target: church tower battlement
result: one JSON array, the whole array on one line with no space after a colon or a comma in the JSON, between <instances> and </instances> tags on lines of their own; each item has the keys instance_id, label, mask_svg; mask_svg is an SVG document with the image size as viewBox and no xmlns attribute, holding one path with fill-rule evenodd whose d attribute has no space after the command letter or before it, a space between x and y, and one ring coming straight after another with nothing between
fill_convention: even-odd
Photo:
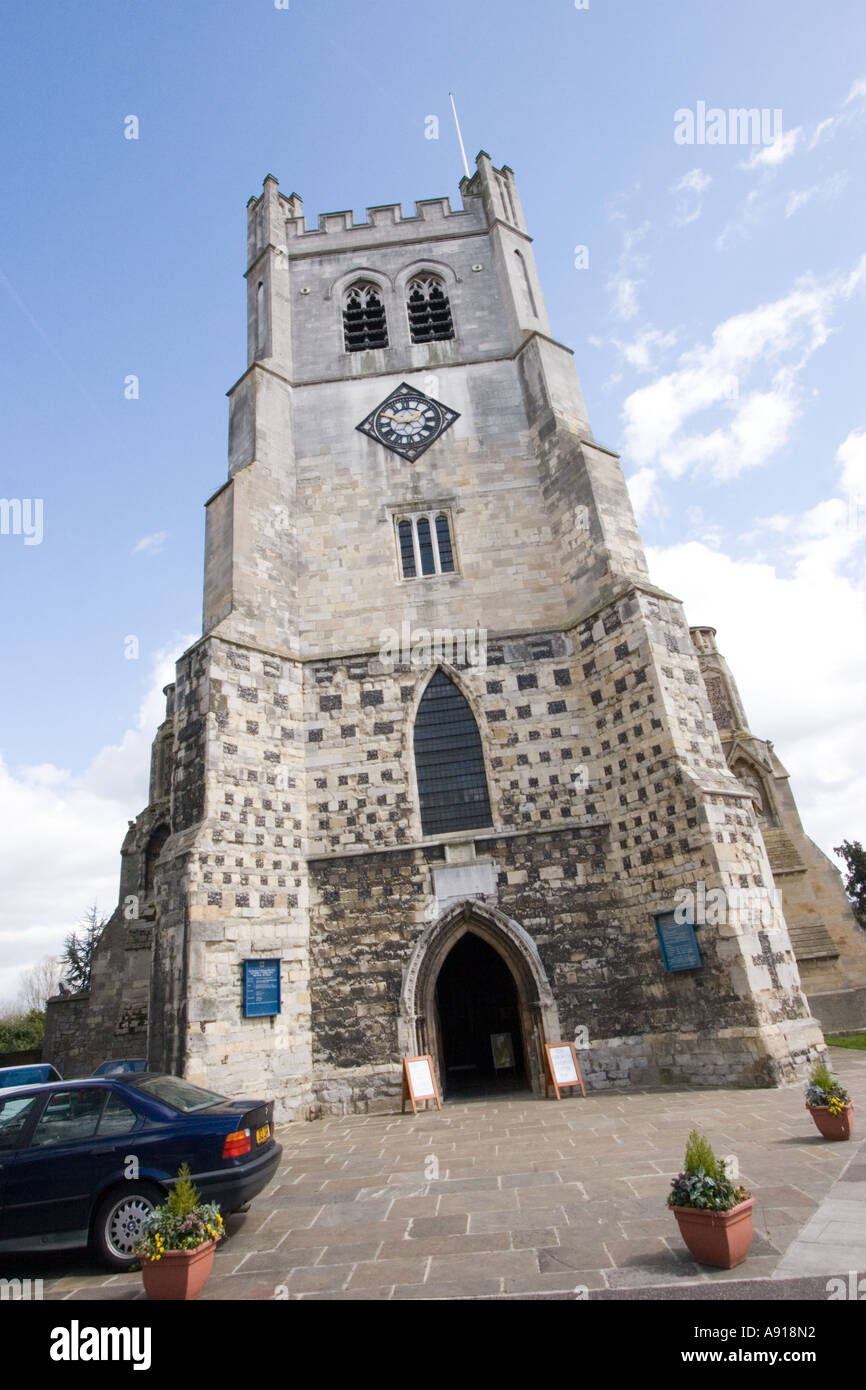
<instances>
[{"instance_id":1,"label":"church tower battlement","mask_svg":"<svg viewBox=\"0 0 866 1390\"><path fill-rule=\"evenodd\" d=\"M282 195L272 175L248 206L247 368L229 393L229 476L207 503L203 635L179 660L170 713L159 735L155 780L162 799L135 821L125 844L125 884L148 881L151 907L148 1061L223 1092L272 1094L283 1118L394 1105L403 1055L431 1052L447 1099L473 1084L542 1086L543 1042L585 1037L584 1069L593 1087L639 1084L771 1085L797 1077L824 1045L805 1001L750 792L730 772L681 603L651 582L619 459L594 440L571 351L553 339L513 173L482 152L456 211L445 198L368 210L362 225L347 212L325 214L307 231L300 197ZM280 1008L257 1017L244 1007L245 962L279 972ZM723 921L674 922L676 905L711 888L740 894Z\"/></svg>"}]
</instances>

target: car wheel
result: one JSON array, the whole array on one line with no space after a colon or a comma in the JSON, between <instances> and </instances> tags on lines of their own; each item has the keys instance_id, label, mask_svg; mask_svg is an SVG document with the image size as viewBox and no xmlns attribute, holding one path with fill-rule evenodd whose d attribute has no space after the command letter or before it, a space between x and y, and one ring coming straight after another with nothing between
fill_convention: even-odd
<instances>
[{"instance_id":1,"label":"car wheel","mask_svg":"<svg viewBox=\"0 0 866 1390\"><path fill-rule=\"evenodd\" d=\"M128 1271L138 1263L134 1248L142 1235L145 1220L165 1196L156 1185L130 1182L123 1187L114 1189L98 1205L92 1225L92 1246L95 1254L104 1265L116 1271Z\"/></svg>"}]
</instances>

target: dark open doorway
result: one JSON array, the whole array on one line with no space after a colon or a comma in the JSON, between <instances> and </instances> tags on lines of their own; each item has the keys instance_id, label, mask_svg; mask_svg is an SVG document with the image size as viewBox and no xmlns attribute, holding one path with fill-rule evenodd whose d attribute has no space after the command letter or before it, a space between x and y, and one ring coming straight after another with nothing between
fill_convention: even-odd
<instances>
[{"instance_id":1,"label":"dark open doorway","mask_svg":"<svg viewBox=\"0 0 866 1390\"><path fill-rule=\"evenodd\" d=\"M528 1089L523 1051L517 988L510 970L500 955L480 937L468 932L459 939L444 961L437 980L436 996L442 1052L442 1077L446 1096L483 1096Z\"/></svg>"}]
</instances>

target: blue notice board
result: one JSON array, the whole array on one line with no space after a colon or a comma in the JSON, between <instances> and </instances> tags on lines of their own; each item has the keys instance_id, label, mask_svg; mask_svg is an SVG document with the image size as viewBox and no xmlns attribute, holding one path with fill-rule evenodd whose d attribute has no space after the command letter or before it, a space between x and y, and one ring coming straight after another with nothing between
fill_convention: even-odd
<instances>
[{"instance_id":1,"label":"blue notice board","mask_svg":"<svg viewBox=\"0 0 866 1390\"><path fill-rule=\"evenodd\" d=\"M243 1000L245 1017L259 1017L279 1014L281 1010L281 982L280 977L281 959L244 959L244 973Z\"/></svg>"},{"instance_id":2,"label":"blue notice board","mask_svg":"<svg viewBox=\"0 0 866 1390\"><path fill-rule=\"evenodd\" d=\"M693 925L689 922L678 923L675 918L675 911L655 915L656 927L660 945L664 967L667 972L672 972L702 967L702 961Z\"/></svg>"}]
</instances>

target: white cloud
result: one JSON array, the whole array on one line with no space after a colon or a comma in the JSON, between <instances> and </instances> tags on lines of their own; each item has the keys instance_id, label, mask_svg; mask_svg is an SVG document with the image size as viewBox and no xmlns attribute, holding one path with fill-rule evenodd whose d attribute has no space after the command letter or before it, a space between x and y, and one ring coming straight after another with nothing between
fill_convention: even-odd
<instances>
[{"instance_id":1,"label":"white cloud","mask_svg":"<svg viewBox=\"0 0 866 1390\"><path fill-rule=\"evenodd\" d=\"M816 185L810 188L794 192L788 198L785 209L785 216L790 217L803 206L807 204L818 192L818 186Z\"/></svg>"},{"instance_id":2,"label":"white cloud","mask_svg":"<svg viewBox=\"0 0 866 1390\"><path fill-rule=\"evenodd\" d=\"M814 198L824 203L836 197L849 181L847 172L841 171L816 184L784 194L771 195L769 186L780 167L803 147L808 154L821 143L831 140L843 128L862 124L866 111L866 76L854 82L843 104L835 113L819 122L808 139L802 126L783 132L772 144L755 148L748 159L740 164L741 169L763 171L766 176L758 188L753 188L724 225L716 240L716 249L724 251L733 245L748 239L769 217L783 206L785 218L789 218Z\"/></svg>"},{"instance_id":3,"label":"white cloud","mask_svg":"<svg viewBox=\"0 0 866 1390\"><path fill-rule=\"evenodd\" d=\"M638 301L637 296L638 282L629 278L621 276L613 279L609 286L614 294L614 301L612 307L613 314L620 319L629 320L638 313Z\"/></svg>"},{"instance_id":4,"label":"white cloud","mask_svg":"<svg viewBox=\"0 0 866 1390\"><path fill-rule=\"evenodd\" d=\"M803 127L796 127L788 131L783 131L778 138L768 145L758 147L747 161L743 162L740 167L750 170L757 168L776 168L793 155L797 147Z\"/></svg>"},{"instance_id":5,"label":"white cloud","mask_svg":"<svg viewBox=\"0 0 866 1390\"><path fill-rule=\"evenodd\" d=\"M605 204L605 212L608 220L612 222L625 221L627 216L626 210L629 202L640 191L640 183L636 182L630 189L613 195Z\"/></svg>"},{"instance_id":6,"label":"white cloud","mask_svg":"<svg viewBox=\"0 0 866 1390\"><path fill-rule=\"evenodd\" d=\"M819 282L805 275L786 296L727 319L715 328L710 346L701 344L680 356L678 368L630 394L624 404L625 456L640 468L654 467L675 478L697 466L707 469L717 482L763 463L786 442L799 411L797 379L809 358L830 336L832 318L841 301L852 294L863 280L866 256L852 273ZM712 408L715 417L701 429L689 428L690 422Z\"/></svg>"},{"instance_id":7,"label":"white cloud","mask_svg":"<svg viewBox=\"0 0 866 1390\"><path fill-rule=\"evenodd\" d=\"M854 81L845 100L846 105L856 102L861 103L866 102L866 75Z\"/></svg>"},{"instance_id":8,"label":"white cloud","mask_svg":"<svg viewBox=\"0 0 866 1390\"><path fill-rule=\"evenodd\" d=\"M712 177L701 169L697 168L684 175L670 187L672 192L691 191L701 194L712 182Z\"/></svg>"},{"instance_id":9,"label":"white cloud","mask_svg":"<svg viewBox=\"0 0 866 1390\"><path fill-rule=\"evenodd\" d=\"M640 331L631 342L623 342L616 339L611 339L622 359L638 372L647 372L655 370L658 356L665 350L676 345L676 333L672 330L664 334L655 328L647 327Z\"/></svg>"},{"instance_id":10,"label":"white cloud","mask_svg":"<svg viewBox=\"0 0 866 1390\"><path fill-rule=\"evenodd\" d=\"M715 241L716 250L724 250L740 241L746 240L763 221L769 208L769 202L759 189L751 189L734 215L725 225Z\"/></svg>"},{"instance_id":11,"label":"white cloud","mask_svg":"<svg viewBox=\"0 0 866 1390\"><path fill-rule=\"evenodd\" d=\"M658 501L657 487L658 481L658 475L656 470L651 468L642 468L629 476L626 480L632 504L636 517L640 518L657 509Z\"/></svg>"},{"instance_id":12,"label":"white cloud","mask_svg":"<svg viewBox=\"0 0 866 1390\"><path fill-rule=\"evenodd\" d=\"M837 457L842 466L842 488L846 495L866 496L866 429L859 431L852 431L838 448Z\"/></svg>"},{"instance_id":13,"label":"white cloud","mask_svg":"<svg viewBox=\"0 0 866 1390\"><path fill-rule=\"evenodd\" d=\"M830 138L834 130L840 123L840 118L837 116L826 118L819 122L814 131L807 148L811 151L824 139Z\"/></svg>"},{"instance_id":14,"label":"white cloud","mask_svg":"<svg viewBox=\"0 0 866 1390\"><path fill-rule=\"evenodd\" d=\"M80 777L50 763L13 769L0 760L0 821L4 826L3 894L0 903L0 938L3 964L0 968L0 999L15 996L19 973L49 953L58 953L85 909L96 900L102 913L109 914L117 903L120 860L118 855L128 822L147 803L150 745L166 709L162 688L174 679L174 657L195 639L187 636L178 647L158 654L133 727L124 734L119 744L103 747Z\"/></svg>"},{"instance_id":15,"label":"white cloud","mask_svg":"<svg viewBox=\"0 0 866 1390\"><path fill-rule=\"evenodd\" d=\"M131 553L134 554L142 552L160 553L168 536L166 530L142 537L135 545Z\"/></svg>"},{"instance_id":16,"label":"white cloud","mask_svg":"<svg viewBox=\"0 0 866 1390\"><path fill-rule=\"evenodd\" d=\"M788 196L785 206L785 218L792 216L810 201L816 199L821 202L826 202L837 196L847 185L850 181L850 177L846 171L840 171L822 182L805 189L793 192Z\"/></svg>"},{"instance_id":17,"label":"white cloud","mask_svg":"<svg viewBox=\"0 0 866 1390\"><path fill-rule=\"evenodd\" d=\"M863 108L866 101L866 76L856 79L851 87L841 109L829 117L823 119L817 124L808 145L810 151L823 141L834 138L839 129L855 123L863 113ZM851 106L853 110L847 110Z\"/></svg>"},{"instance_id":18,"label":"white cloud","mask_svg":"<svg viewBox=\"0 0 866 1390\"><path fill-rule=\"evenodd\" d=\"M638 309L638 290L643 281L637 277L647 264L647 258L636 250L650 229L650 223L646 221L634 227L625 229L623 233L623 244L617 262L617 269L607 282L607 289L613 293L611 312L615 317L626 321L636 316Z\"/></svg>"},{"instance_id":19,"label":"white cloud","mask_svg":"<svg viewBox=\"0 0 866 1390\"><path fill-rule=\"evenodd\" d=\"M832 496L796 517L768 518L764 524L776 534L777 553L773 560L737 559L704 543L690 541L647 551L652 580L683 599L690 624L711 623L739 687L753 733L772 740L792 779L792 786L806 830L828 854L844 838L866 840L866 810L861 793L866 771L866 646L851 637L866 630L866 594L860 566L848 571L847 560L866 543L866 523L859 533L848 526L844 501ZM838 450L843 487L852 465L858 478L866 462L866 433L851 433Z\"/></svg>"},{"instance_id":20,"label":"white cloud","mask_svg":"<svg viewBox=\"0 0 866 1390\"><path fill-rule=\"evenodd\" d=\"M700 217L702 209L702 195L712 182L712 177L699 168L697 168L684 175L671 186L670 191L678 195L675 206L674 224L682 226L689 225Z\"/></svg>"}]
</instances>

